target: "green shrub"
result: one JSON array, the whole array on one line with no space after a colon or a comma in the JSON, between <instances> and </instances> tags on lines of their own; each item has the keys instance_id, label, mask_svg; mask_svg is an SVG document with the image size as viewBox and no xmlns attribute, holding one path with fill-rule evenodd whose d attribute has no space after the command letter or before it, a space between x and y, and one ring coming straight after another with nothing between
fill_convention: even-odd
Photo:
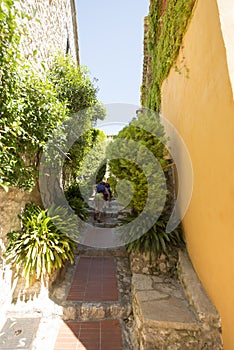
<instances>
[{"instance_id":1,"label":"green shrub","mask_svg":"<svg viewBox=\"0 0 234 350\"><path fill-rule=\"evenodd\" d=\"M70 206L79 217L85 222L88 216L88 206L82 197L80 190L79 184L72 184L74 185L69 186L67 190L65 192L65 196Z\"/></svg>"},{"instance_id":2,"label":"green shrub","mask_svg":"<svg viewBox=\"0 0 234 350\"><path fill-rule=\"evenodd\" d=\"M161 253L168 254L172 249L181 245L183 241L180 227L176 228L173 232L167 233L166 230L167 221L168 217L164 214L162 214L157 221L150 230L143 235L141 235L138 239L134 240L126 245L126 248L129 254L132 252L144 254L149 254L149 259L150 263L159 257ZM131 221L136 217L128 217L121 221L125 224ZM132 232L135 236L136 231Z\"/></svg>"},{"instance_id":3,"label":"green shrub","mask_svg":"<svg viewBox=\"0 0 234 350\"><path fill-rule=\"evenodd\" d=\"M80 67L69 57L59 57L55 59L53 67L48 71L43 70L43 74L38 74L30 63L20 54L20 39L22 35L26 35L26 28L17 24L22 22L22 18L29 18L16 9L15 0L2 0L0 4L1 13L0 20L0 31L1 35L0 46L0 147L0 184L4 189L11 185L31 191L38 179L38 168L42 151L54 130L65 121L69 119L71 113L79 111L84 108L95 106L90 113L82 114L77 123L79 130L85 127L89 128L96 119L104 116L104 107L98 103L96 96L97 90L88 75L87 69ZM84 154L82 143L86 143L90 135L83 136L79 144L77 158L82 158ZM66 129L61 138L61 144L66 141Z\"/></svg>"},{"instance_id":4,"label":"green shrub","mask_svg":"<svg viewBox=\"0 0 234 350\"><path fill-rule=\"evenodd\" d=\"M164 173L167 173L167 162L165 158L167 151L165 147L166 140L164 129L160 122L159 117L154 112L153 114L146 112L140 115L136 118L127 126L120 131L114 141L107 146L107 156L110 160L109 164L111 177L115 177L116 185L119 180L129 180L132 184L134 192L130 205L132 212L138 215L144 208L147 198L153 193L158 193L157 198L151 198L152 205L151 206L153 211L162 209L157 207L156 203L161 203L166 190L162 187L162 183L164 174L158 171L154 171L151 160L155 163L156 158ZM155 188L148 188L147 176L151 179L151 185ZM144 165L144 169L141 168L140 164ZM113 189L115 193L115 187Z\"/></svg>"},{"instance_id":5,"label":"green shrub","mask_svg":"<svg viewBox=\"0 0 234 350\"><path fill-rule=\"evenodd\" d=\"M56 93L59 100L65 102L68 108L71 113L75 113L79 111L94 105L99 102L96 97L97 92L97 88L95 88L93 83L88 76L88 72L87 68L82 66L78 66L76 62L69 56L59 56L54 59L53 65L50 70L48 75L49 79L53 85L56 89ZM94 119L96 121L96 115Z\"/></svg>"},{"instance_id":6,"label":"green shrub","mask_svg":"<svg viewBox=\"0 0 234 350\"><path fill-rule=\"evenodd\" d=\"M119 132L117 136L107 149L107 156L110 160L109 164L110 168L110 178L113 179L112 186L115 192L119 182L122 187L118 193L120 193L124 203L128 203L128 206L131 210L131 215L122 221L123 224L119 230L121 237L127 244L127 250L150 254L150 259L158 256L161 252L165 252L175 245L181 243L181 239L178 229L170 233L166 233L166 228L168 220L168 213L165 212L165 203L168 193L166 186L166 180L168 169L168 163L166 158L169 154L165 146L167 139L159 117L156 113L144 109L129 125ZM141 220L134 220L142 214ZM131 222L130 226L125 224Z\"/></svg>"},{"instance_id":7,"label":"green shrub","mask_svg":"<svg viewBox=\"0 0 234 350\"><path fill-rule=\"evenodd\" d=\"M62 267L67 260L74 264L74 254L75 244L73 240L63 233L62 227L70 225L72 230L73 223L69 221L66 222L58 215L52 217L48 211L32 204L27 204L22 215L20 216L22 227L22 231L9 232L7 235L9 243L5 254L8 262L10 262L17 276L20 272L26 281L26 287L29 287L33 283L35 279L40 279L45 282L47 276L51 276L54 271ZM52 220L56 220L56 227Z\"/></svg>"}]
</instances>

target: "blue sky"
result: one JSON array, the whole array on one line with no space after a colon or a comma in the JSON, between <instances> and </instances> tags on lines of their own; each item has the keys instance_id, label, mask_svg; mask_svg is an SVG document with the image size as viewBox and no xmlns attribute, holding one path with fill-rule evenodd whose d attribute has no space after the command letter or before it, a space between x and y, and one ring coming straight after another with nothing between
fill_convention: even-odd
<instances>
[{"instance_id":1,"label":"blue sky","mask_svg":"<svg viewBox=\"0 0 234 350\"><path fill-rule=\"evenodd\" d=\"M140 87L142 78L143 58L143 33L144 17L148 14L149 4L149 0L120 0L116 1L100 0L76 0L76 6L78 25L79 44L81 65L87 66L92 76L98 79L97 85L99 88L98 97L104 104L121 103L140 105Z\"/></svg>"}]
</instances>

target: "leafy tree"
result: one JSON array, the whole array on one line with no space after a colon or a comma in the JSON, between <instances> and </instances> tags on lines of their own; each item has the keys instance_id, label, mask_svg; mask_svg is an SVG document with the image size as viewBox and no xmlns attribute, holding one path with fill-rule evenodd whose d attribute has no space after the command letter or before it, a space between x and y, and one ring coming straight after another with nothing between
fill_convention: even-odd
<instances>
[{"instance_id":1,"label":"leafy tree","mask_svg":"<svg viewBox=\"0 0 234 350\"><path fill-rule=\"evenodd\" d=\"M100 104L95 105L96 101L96 89L91 82L86 71L75 64L70 57L57 59L51 71L40 77L19 53L20 36L23 32L24 28L18 26L19 18L24 15L17 11L14 0L1 0L0 33L1 33L0 50L0 144L1 148L0 155L0 185L4 187L15 186L29 190L34 187L38 177L38 168L41 153L51 134L58 126L67 120L67 127L69 127L68 121L70 114L84 108L94 106L96 107L84 114L78 120L80 128L85 127L89 128L96 119L104 110ZM89 136L85 135L80 142L84 144ZM62 141L66 138L64 133L61 137Z\"/></svg>"},{"instance_id":2,"label":"leafy tree","mask_svg":"<svg viewBox=\"0 0 234 350\"><path fill-rule=\"evenodd\" d=\"M93 185L97 183L102 180L105 174L106 170L106 146L107 142L105 133L97 129L93 129L93 134L92 147L88 149L80 165L77 179L78 179L80 187L81 187L82 191L87 198L92 194L93 190Z\"/></svg>"},{"instance_id":3,"label":"leafy tree","mask_svg":"<svg viewBox=\"0 0 234 350\"><path fill-rule=\"evenodd\" d=\"M154 173L151 161L155 161L155 158L165 172L167 172L166 151L165 147L166 139L163 127L160 123L159 118L155 118L155 114L144 114L133 120L130 124L120 131L116 139L109 146L107 150L107 157L110 158L110 171L119 179L123 179L130 180L134 189L134 194L130 204L133 214L134 212L137 216L144 208L147 197L152 193L158 192L158 204L165 193L164 188L162 188L162 178L163 174L158 171ZM150 178L150 182L154 184L155 188L148 188L148 178ZM155 201L154 199L151 206L155 209ZM141 168L144 164L144 170ZM160 192L163 195L160 197Z\"/></svg>"},{"instance_id":4,"label":"leafy tree","mask_svg":"<svg viewBox=\"0 0 234 350\"><path fill-rule=\"evenodd\" d=\"M97 93L97 89L91 81L89 77L87 68L82 66L78 66L76 62L69 56L59 56L54 59L52 67L49 73L49 78L53 85L55 86L58 99L66 103L68 108L71 113L75 113L79 111L87 108L94 105L98 102L96 95ZM97 118L94 115L94 122Z\"/></svg>"},{"instance_id":5,"label":"leafy tree","mask_svg":"<svg viewBox=\"0 0 234 350\"><path fill-rule=\"evenodd\" d=\"M79 168L82 161L85 156L92 147L95 140L95 133L92 128L97 119L103 119L105 115L105 107L96 99L97 89L91 81L89 77L87 68L78 66L69 56L55 57L54 62L49 74L49 78L56 90L58 99L65 103L71 114L76 115L76 124L77 128L74 129L74 125L69 126L69 120L66 127L69 131L70 137L74 137L73 132L77 133L77 139L69 150L63 166L63 176L65 185L75 181L79 173ZM74 117L71 121L74 122Z\"/></svg>"},{"instance_id":6,"label":"leafy tree","mask_svg":"<svg viewBox=\"0 0 234 350\"><path fill-rule=\"evenodd\" d=\"M120 131L117 137L109 146L107 150L107 158L109 158L110 171L116 182L116 186L122 200L131 210L131 214L124 222L131 222L130 229L127 225L128 232L125 232L125 227L123 224L122 234L127 234L127 247L129 251L136 251L146 253L150 252L150 256L156 256L163 251L166 252L167 248L180 241L180 237L177 231L170 234L165 232L168 217L163 210L167 195L166 182L166 176L168 169L168 164L166 158L168 152L165 146L167 141L164 130L159 117L155 113L145 110L126 127ZM135 220L141 213L142 215L140 222ZM147 233L142 235L142 231Z\"/></svg>"},{"instance_id":7,"label":"leafy tree","mask_svg":"<svg viewBox=\"0 0 234 350\"><path fill-rule=\"evenodd\" d=\"M101 164L105 159L105 154L107 142L105 133L100 130L96 129L92 129L93 134L92 145L91 147L86 154L82 161L79 171L79 178L81 182L84 181L84 182L89 180L90 179L94 176L96 176L96 173L99 168ZM103 174L101 179L102 179L104 175ZM98 178L96 181L98 182ZM92 164L92 166L89 165ZM105 170L104 173L105 175Z\"/></svg>"}]
</instances>

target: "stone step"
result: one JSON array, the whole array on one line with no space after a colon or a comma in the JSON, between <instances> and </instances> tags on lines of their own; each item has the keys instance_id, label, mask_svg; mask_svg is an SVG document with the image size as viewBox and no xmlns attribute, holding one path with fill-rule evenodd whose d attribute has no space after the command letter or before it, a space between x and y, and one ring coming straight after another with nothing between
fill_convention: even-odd
<instances>
[{"instance_id":1,"label":"stone step","mask_svg":"<svg viewBox=\"0 0 234 350\"><path fill-rule=\"evenodd\" d=\"M93 321L108 319L127 319L130 315L132 310L130 306L126 304L126 305L116 302L99 302L101 303L93 302L88 302L84 303L80 302L66 302L62 303L63 311L62 319L68 321L66 320L88 321L86 320Z\"/></svg>"},{"instance_id":2,"label":"stone step","mask_svg":"<svg viewBox=\"0 0 234 350\"><path fill-rule=\"evenodd\" d=\"M136 323L136 331L140 346L140 350L165 350L169 349L173 350L182 349L194 350L211 349L219 350L223 349L220 331L220 320L217 312L209 300L196 275L191 266L191 264L184 252L180 252L180 257L178 267L179 274L183 276L183 282L175 278L170 278L166 276L159 276L138 274L134 273L132 279L133 307L133 311Z\"/></svg>"},{"instance_id":3,"label":"stone step","mask_svg":"<svg viewBox=\"0 0 234 350\"><path fill-rule=\"evenodd\" d=\"M123 256L113 258L116 262L116 266L117 296L113 295L103 300L96 297L97 301L88 299L95 299L95 291L98 296L98 289L94 289L94 293L85 300L86 297L81 297L81 300L68 300L72 298L70 292L72 285L72 281L74 281L76 271L80 271L79 260L81 258L91 259L90 256L84 255L76 257L76 264L67 266L66 271L62 278L57 280L52 292L51 297L54 302L62 307L62 316L63 320L72 320L83 321L87 320L91 321L98 320L102 320L107 318L126 319L132 314L131 289L131 276L129 270L129 263L127 258ZM103 256L104 255L93 256L93 259L103 257L105 260L105 264L108 264L108 259L112 257L117 252L109 251L111 255ZM95 253L95 249L91 249L89 252ZM107 280L108 286L111 277ZM77 283L74 288L79 288ZM99 282L97 281L93 284L93 288L95 288L94 284ZM96 253L100 254L99 248ZM89 253L87 249L85 253ZM101 276L100 276L100 278L106 278ZM73 297L77 299L75 295Z\"/></svg>"},{"instance_id":4,"label":"stone step","mask_svg":"<svg viewBox=\"0 0 234 350\"><path fill-rule=\"evenodd\" d=\"M108 256L125 257L126 259L127 255L126 249L123 245L123 247L113 248L105 248L101 249L101 248L90 247L86 245L84 245L78 244L77 246L78 254L81 256Z\"/></svg>"},{"instance_id":5,"label":"stone step","mask_svg":"<svg viewBox=\"0 0 234 350\"><path fill-rule=\"evenodd\" d=\"M102 216L111 217L115 218L118 217L119 213L119 211L117 209L115 210L111 208L107 208L107 209L102 211ZM88 211L88 213L91 215L89 216L93 216L95 211L93 208L89 208Z\"/></svg>"}]
</instances>

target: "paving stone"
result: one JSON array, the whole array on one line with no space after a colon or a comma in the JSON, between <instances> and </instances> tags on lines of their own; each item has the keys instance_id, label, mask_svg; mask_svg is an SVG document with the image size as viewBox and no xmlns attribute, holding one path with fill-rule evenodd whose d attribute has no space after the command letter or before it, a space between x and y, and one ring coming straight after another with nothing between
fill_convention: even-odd
<instances>
[{"instance_id":1,"label":"paving stone","mask_svg":"<svg viewBox=\"0 0 234 350\"><path fill-rule=\"evenodd\" d=\"M165 298L163 294L162 299L150 299L146 300L141 300L141 307L143 318L146 320L160 321L162 323L172 322L174 323L178 322L179 323L196 323L197 321L194 314L190 310L188 305L185 301L172 297Z\"/></svg>"},{"instance_id":2,"label":"paving stone","mask_svg":"<svg viewBox=\"0 0 234 350\"><path fill-rule=\"evenodd\" d=\"M133 284L135 289L138 290L142 290L146 291L147 290L151 290L153 289L152 284L153 282L150 276L149 275L139 274L133 273L132 278L132 284Z\"/></svg>"},{"instance_id":3,"label":"paving stone","mask_svg":"<svg viewBox=\"0 0 234 350\"><path fill-rule=\"evenodd\" d=\"M0 349L2 350L6 349L11 350L16 350L20 349L25 350L30 350L37 330L38 329L40 318L8 318L0 333Z\"/></svg>"}]
</instances>

